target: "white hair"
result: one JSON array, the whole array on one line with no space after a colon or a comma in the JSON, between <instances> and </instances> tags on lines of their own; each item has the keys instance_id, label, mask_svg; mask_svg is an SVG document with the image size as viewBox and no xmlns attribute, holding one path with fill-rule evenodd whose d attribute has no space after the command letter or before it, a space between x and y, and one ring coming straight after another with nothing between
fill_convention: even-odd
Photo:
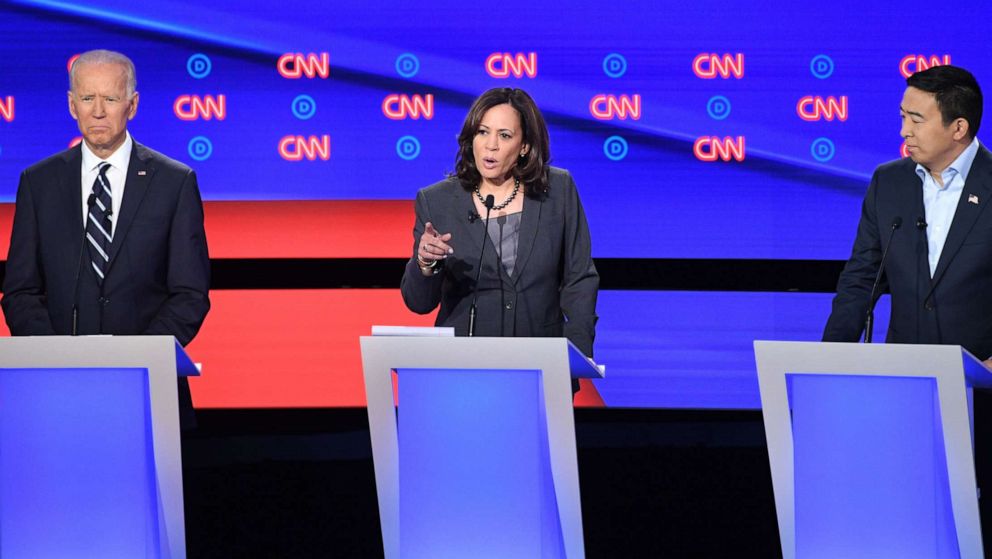
<instances>
[{"instance_id":1,"label":"white hair","mask_svg":"<svg viewBox=\"0 0 992 559\"><path fill-rule=\"evenodd\" d=\"M74 86L76 78L77 70L80 66L88 64L116 64L120 66L125 70L126 76L126 90L129 97L133 95L136 90L136 73L134 64L126 55L113 51L100 49L85 52L80 55L73 62L70 69L70 90L74 90Z\"/></svg>"}]
</instances>

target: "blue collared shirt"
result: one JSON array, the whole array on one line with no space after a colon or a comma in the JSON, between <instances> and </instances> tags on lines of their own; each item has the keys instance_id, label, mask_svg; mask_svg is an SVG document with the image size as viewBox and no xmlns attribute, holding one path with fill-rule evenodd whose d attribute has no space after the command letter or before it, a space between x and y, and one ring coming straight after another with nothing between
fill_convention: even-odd
<instances>
[{"instance_id":1,"label":"blue collared shirt","mask_svg":"<svg viewBox=\"0 0 992 559\"><path fill-rule=\"evenodd\" d=\"M969 172L978 151L979 143L976 136L971 143L941 174L943 188L939 185L926 168L920 164L916 164L916 172L923 182L923 200L927 225L928 255L931 278L935 271Z\"/></svg>"}]
</instances>

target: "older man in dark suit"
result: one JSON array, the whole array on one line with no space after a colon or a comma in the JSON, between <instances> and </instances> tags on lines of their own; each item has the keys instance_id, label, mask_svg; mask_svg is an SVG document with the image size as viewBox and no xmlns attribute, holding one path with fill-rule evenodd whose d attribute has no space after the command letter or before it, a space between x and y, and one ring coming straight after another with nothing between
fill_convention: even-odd
<instances>
[{"instance_id":1,"label":"older man in dark suit","mask_svg":"<svg viewBox=\"0 0 992 559\"><path fill-rule=\"evenodd\" d=\"M191 342L208 312L209 262L203 223L203 210L195 174L186 166L136 143L127 131L127 123L136 114L138 99L134 66L125 55L102 50L83 53L70 68L69 114L76 120L83 137L81 144L29 167L21 174L1 304L12 335L118 334L123 335L173 335L184 345ZM180 382L180 397L186 420L191 412L188 384Z\"/></svg>"}]
</instances>

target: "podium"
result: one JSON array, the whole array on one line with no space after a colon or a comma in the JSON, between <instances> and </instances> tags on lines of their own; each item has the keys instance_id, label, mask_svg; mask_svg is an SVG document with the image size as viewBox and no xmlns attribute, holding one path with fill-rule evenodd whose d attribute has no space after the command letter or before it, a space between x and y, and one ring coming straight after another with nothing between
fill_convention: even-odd
<instances>
[{"instance_id":1,"label":"podium","mask_svg":"<svg viewBox=\"0 0 992 559\"><path fill-rule=\"evenodd\" d=\"M571 377L601 378L599 369L563 338L361 337L361 347L385 558L488 557L583 558L584 552L571 389ZM394 370L399 407L394 407L394 378L390 370Z\"/></svg>"},{"instance_id":2,"label":"podium","mask_svg":"<svg viewBox=\"0 0 992 559\"><path fill-rule=\"evenodd\" d=\"M131 557L182 558L186 557L178 406L176 377L198 375L195 367L172 336L69 336L0 338L0 555L6 559L46 557Z\"/></svg>"},{"instance_id":3,"label":"podium","mask_svg":"<svg viewBox=\"0 0 992 559\"><path fill-rule=\"evenodd\" d=\"M977 497L971 418L971 387L992 387L992 373L960 346L930 345L820 343L755 341L754 345L782 549L784 558L888 557L913 558L984 558Z\"/></svg>"}]
</instances>

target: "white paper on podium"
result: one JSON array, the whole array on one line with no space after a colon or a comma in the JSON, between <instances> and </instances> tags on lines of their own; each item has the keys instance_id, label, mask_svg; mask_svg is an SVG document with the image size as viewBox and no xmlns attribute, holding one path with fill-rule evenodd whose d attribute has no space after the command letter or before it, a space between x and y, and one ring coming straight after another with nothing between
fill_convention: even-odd
<instances>
[{"instance_id":1,"label":"white paper on podium","mask_svg":"<svg viewBox=\"0 0 992 559\"><path fill-rule=\"evenodd\" d=\"M373 325L371 332L372 336L396 336L419 337L454 337L454 327L421 327L401 326Z\"/></svg>"}]
</instances>

